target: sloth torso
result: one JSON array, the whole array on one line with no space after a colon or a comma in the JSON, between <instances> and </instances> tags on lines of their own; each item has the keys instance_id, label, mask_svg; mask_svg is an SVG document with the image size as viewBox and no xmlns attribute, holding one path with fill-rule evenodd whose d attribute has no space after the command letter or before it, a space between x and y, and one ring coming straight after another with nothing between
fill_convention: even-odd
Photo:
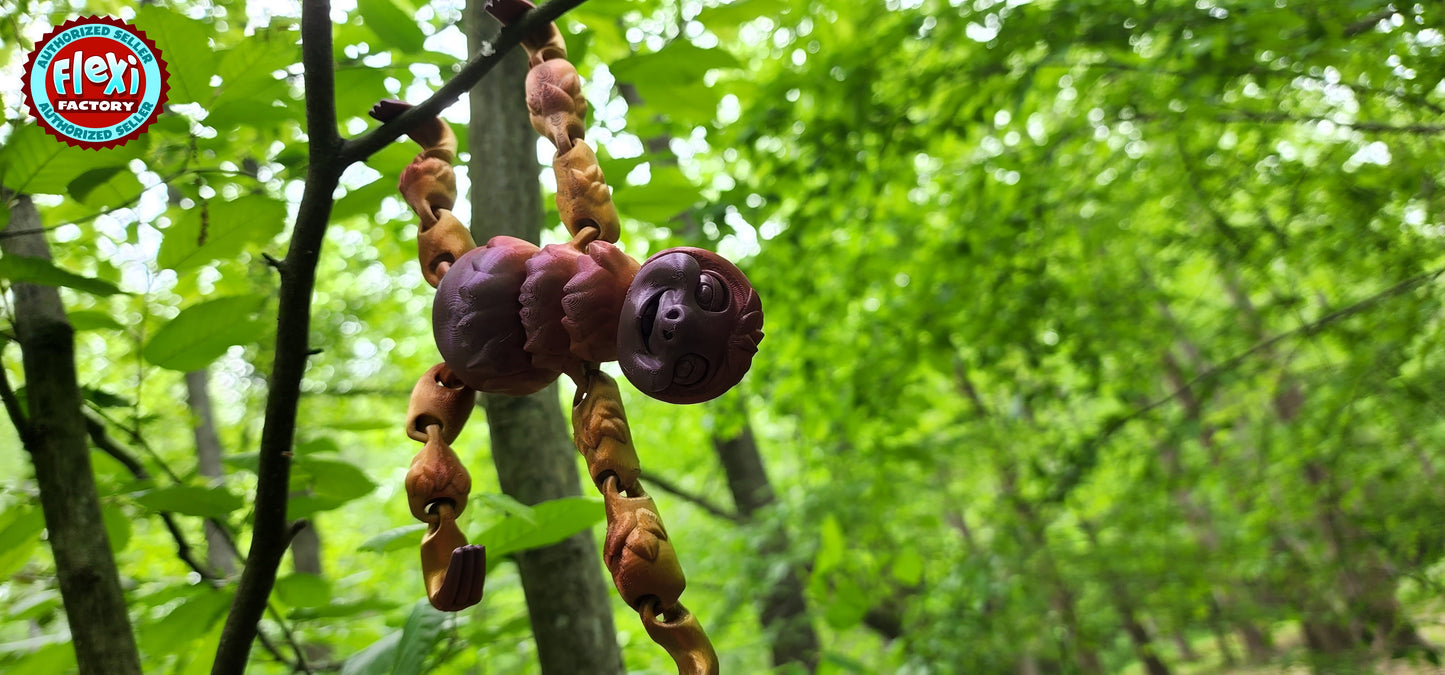
<instances>
[{"instance_id":1,"label":"sloth torso","mask_svg":"<svg viewBox=\"0 0 1445 675\"><path fill-rule=\"evenodd\" d=\"M459 257L441 279L433 306L434 339L448 367L470 388L495 393L526 395L542 389L563 372L579 372L583 362L616 361L618 325L625 294L639 268L638 262L609 243L593 240L582 252L570 244L554 244L539 248L518 238L499 236Z\"/></svg>"}]
</instances>

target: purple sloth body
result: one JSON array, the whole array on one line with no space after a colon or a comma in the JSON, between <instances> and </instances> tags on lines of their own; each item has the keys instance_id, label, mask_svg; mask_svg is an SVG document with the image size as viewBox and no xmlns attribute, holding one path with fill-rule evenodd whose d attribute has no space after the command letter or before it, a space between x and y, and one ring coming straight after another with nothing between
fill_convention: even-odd
<instances>
[{"instance_id":1,"label":"purple sloth body","mask_svg":"<svg viewBox=\"0 0 1445 675\"><path fill-rule=\"evenodd\" d=\"M439 283L433 309L434 339L445 362L466 385L481 391L519 395L537 392L563 372L580 372L581 363L617 360L616 331L626 290L638 270L638 263L607 242L593 241L584 253L569 245L557 244L539 248L521 239L499 236L459 257Z\"/></svg>"}]
</instances>

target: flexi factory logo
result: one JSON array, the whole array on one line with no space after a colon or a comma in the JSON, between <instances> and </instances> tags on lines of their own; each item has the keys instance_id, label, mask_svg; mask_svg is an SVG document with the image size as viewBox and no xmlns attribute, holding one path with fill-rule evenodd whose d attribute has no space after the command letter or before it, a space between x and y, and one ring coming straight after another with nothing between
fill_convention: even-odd
<instances>
[{"instance_id":1,"label":"flexi factory logo","mask_svg":"<svg viewBox=\"0 0 1445 675\"><path fill-rule=\"evenodd\" d=\"M157 47L143 32L117 18L93 16L69 20L48 33L31 51L24 73L23 87L31 114L49 134L73 146L96 149L120 146L141 134L160 114L168 92L166 63Z\"/></svg>"}]
</instances>

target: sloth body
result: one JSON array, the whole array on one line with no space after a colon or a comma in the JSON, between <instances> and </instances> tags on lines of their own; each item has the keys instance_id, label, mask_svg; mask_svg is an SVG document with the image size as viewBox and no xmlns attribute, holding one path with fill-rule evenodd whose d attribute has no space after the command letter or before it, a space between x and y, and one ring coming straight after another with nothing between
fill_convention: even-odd
<instances>
[{"instance_id":1,"label":"sloth body","mask_svg":"<svg viewBox=\"0 0 1445 675\"><path fill-rule=\"evenodd\" d=\"M627 289L640 269L637 261L605 241L593 241L581 249L571 244L552 244L540 248L516 237L499 236L457 258L439 283L433 309L434 338L444 360L457 376L470 387L485 392L521 395L537 392L563 373L580 374L584 364L618 360L618 326Z\"/></svg>"}]
</instances>

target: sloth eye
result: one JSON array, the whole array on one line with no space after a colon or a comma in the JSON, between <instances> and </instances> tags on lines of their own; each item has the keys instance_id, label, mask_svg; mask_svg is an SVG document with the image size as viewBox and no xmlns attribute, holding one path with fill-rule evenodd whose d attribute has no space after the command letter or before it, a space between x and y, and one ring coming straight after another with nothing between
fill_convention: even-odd
<instances>
[{"instance_id":1,"label":"sloth eye","mask_svg":"<svg viewBox=\"0 0 1445 675\"><path fill-rule=\"evenodd\" d=\"M695 294L700 307L705 310L717 312L726 309L728 297L723 284L717 276L709 272L702 272Z\"/></svg>"}]
</instances>

